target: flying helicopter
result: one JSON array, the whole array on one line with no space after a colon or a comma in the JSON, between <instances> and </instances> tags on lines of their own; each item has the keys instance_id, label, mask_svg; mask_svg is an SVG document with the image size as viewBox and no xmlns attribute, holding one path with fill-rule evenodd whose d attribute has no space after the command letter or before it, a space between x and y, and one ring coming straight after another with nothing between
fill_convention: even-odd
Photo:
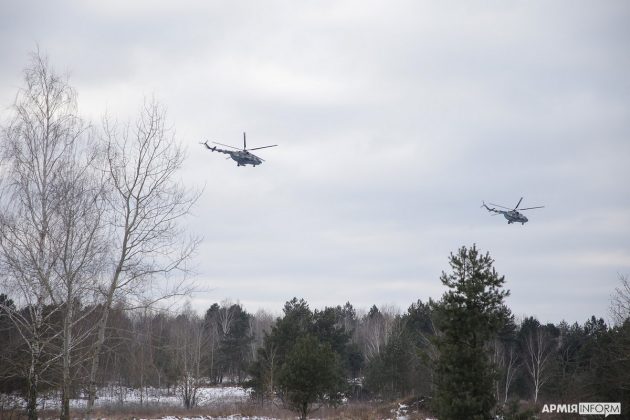
<instances>
[{"instance_id":1,"label":"flying helicopter","mask_svg":"<svg viewBox=\"0 0 630 420\"><path fill-rule=\"evenodd\" d=\"M542 208L545 206L541 206L526 208L518 209L518 208L524 198L522 196L521 198L513 209L495 204L489 203L490 205L500 207L507 210L498 210L494 208L488 207L483 201L482 207L485 207L489 212L493 212L497 214L502 214L508 220L508 224L519 222L523 225L528 222L528 218L522 214L517 210L521 211Z\"/></svg>"},{"instance_id":2,"label":"flying helicopter","mask_svg":"<svg viewBox=\"0 0 630 420\"><path fill-rule=\"evenodd\" d=\"M236 151L221 149L215 146L210 146L207 141L199 144L205 145L207 149L218 152L228 154L233 160L237 162L237 166L246 166L248 163L254 167L263 163L263 159L251 153L250 150L256 150L278 146L274 145L265 146L249 149L246 148L246 134L244 131L243 136L243 149L242 149L216 142L212 143L234 149Z\"/></svg>"}]
</instances>

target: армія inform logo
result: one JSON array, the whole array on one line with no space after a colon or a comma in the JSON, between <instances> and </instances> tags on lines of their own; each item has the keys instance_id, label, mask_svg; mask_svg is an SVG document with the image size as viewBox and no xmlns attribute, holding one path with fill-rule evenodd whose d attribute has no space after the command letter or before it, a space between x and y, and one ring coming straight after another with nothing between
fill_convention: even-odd
<instances>
[{"instance_id":1,"label":"\u0430\u0440\u043c\u0456\u044f inform logo","mask_svg":"<svg viewBox=\"0 0 630 420\"><path fill-rule=\"evenodd\" d=\"M581 402L578 404L546 404L543 406L542 413L564 413L569 414L592 415L603 415L606 417L610 415L621 415L621 403L617 402L616 403L604 402Z\"/></svg>"}]
</instances>

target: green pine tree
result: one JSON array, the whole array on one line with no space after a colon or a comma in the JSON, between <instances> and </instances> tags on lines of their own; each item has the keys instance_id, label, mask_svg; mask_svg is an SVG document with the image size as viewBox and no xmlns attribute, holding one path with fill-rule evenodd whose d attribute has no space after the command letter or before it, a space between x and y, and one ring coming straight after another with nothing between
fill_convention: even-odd
<instances>
[{"instance_id":1,"label":"green pine tree","mask_svg":"<svg viewBox=\"0 0 630 420\"><path fill-rule=\"evenodd\" d=\"M338 355L333 351L328 343L320 343L317 338L309 335L299 338L292 350L288 355L285 363L282 367L278 380L285 403L293 410L299 413L301 419L305 419L316 403L323 404L336 405L341 399L344 386L344 381Z\"/></svg>"},{"instance_id":2,"label":"green pine tree","mask_svg":"<svg viewBox=\"0 0 630 420\"><path fill-rule=\"evenodd\" d=\"M502 309L504 299L510 292L502 290L504 277L497 274L493 267L493 259L487 254L481 255L475 246L469 249L463 247L455 254L451 254L449 261L452 270L451 274L442 273L441 281L449 289L443 296L436 309L440 312L438 327L440 334L437 340L439 355L436 371L435 407L441 420L477 419L482 420L490 419L496 402L493 390L494 369L490 362L486 348L488 341L495 336L505 322L505 315Z\"/></svg>"}]
</instances>

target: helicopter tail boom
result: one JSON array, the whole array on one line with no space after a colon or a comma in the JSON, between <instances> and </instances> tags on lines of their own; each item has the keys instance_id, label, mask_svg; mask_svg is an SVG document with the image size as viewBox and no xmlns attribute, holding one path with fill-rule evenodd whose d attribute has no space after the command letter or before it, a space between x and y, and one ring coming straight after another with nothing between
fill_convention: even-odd
<instances>
[{"instance_id":1,"label":"helicopter tail boom","mask_svg":"<svg viewBox=\"0 0 630 420\"><path fill-rule=\"evenodd\" d=\"M483 203L481 207L483 207L487 209L490 212L499 213L497 214L503 213L503 212L494 208L491 208L486 205L485 202L481 202Z\"/></svg>"},{"instance_id":2,"label":"helicopter tail boom","mask_svg":"<svg viewBox=\"0 0 630 420\"><path fill-rule=\"evenodd\" d=\"M211 151L216 152L224 153L227 154L231 154L232 152L230 151L221 149L216 146L210 146L208 143L208 141L206 141L202 143L201 142L199 143L205 146L205 147Z\"/></svg>"}]
</instances>

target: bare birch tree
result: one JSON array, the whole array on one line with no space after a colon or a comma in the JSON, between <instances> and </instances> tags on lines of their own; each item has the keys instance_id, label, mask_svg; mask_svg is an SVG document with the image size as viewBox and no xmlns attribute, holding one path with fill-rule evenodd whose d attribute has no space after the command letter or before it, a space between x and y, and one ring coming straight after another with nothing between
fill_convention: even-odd
<instances>
[{"instance_id":1,"label":"bare birch tree","mask_svg":"<svg viewBox=\"0 0 630 420\"><path fill-rule=\"evenodd\" d=\"M253 316L248 319L250 324L249 329L251 332L253 338L250 343L250 360L256 360L257 354L257 350L263 346L264 336L270 332L275 318L272 314L260 308Z\"/></svg>"},{"instance_id":2,"label":"bare birch tree","mask_svg":"<svg viewBox=\"0 0 630 420\"><path fill-rule=\"evenodd\" d=\"M504 349L504 366L505 370L504 389L504 403L507 403L510 393L510 389L515 379L518 372L520 366L518 356L514 345L509 345L507 349Z\"/></svg>"},{"instance_id":3,"label":"bare birch tree","mask_svg":"<svg viewBox=\"0 0 630 420\"><path fill-rule=\"evenodd\" d=\"M380 310L374 305L366 316L363 317L359 326L359 338L362 345L364 354L368 360L378 355L388 342L392 333L396 316L399 312L397 308L389 307L382 307Z\"/></svg>"},{"instance_id":4,"label":"bare birch tree","mask_svg":"<svg viewBox=\"0 0 630 420\"><path fill-rule=\"evenodd\" d=\"M541 388L546 384L550 377L550 367L553 355L553 340L549 333L541 326L538 326L529 332L525 337L525 347L524 364L533 387L533 399L536 404Z\"/></svg>"},{"instance_id":5,"label":"bare birch tree","mask_svg":"<svg viewBox=\"0 0 630 420\"><path fill-rule=\"evenodd\" d=\"M208 345L208 337L204 328L202 320L187 306L177 318L173 326L174 355L179 373L179 379L178 390L185 408L190 409L196 406L198 402L198 390L202 384L202 356L204 347Z\"/></svg>"},{"instance_id":6,"label":"bare birch tree","mask_svg":"<svg viewBox=\"0 0 630 420\"><path fill-rule=\"evenodd\" d=\"M198 238L183 239L184 232L179 222L188 214L199 195L183 187L175 178L178 170L182 167L184 156L182 149L175 141L173 133L166 125L166 111L155 101L145 101L136 121L121 128L105 118L104 133L103 168L109 180L109 192L107 196L107 211L112 232L112 258L109 278L102 290L103 302L91 367L88 406L88 414L93 409L96 389L96 379L109 313L116 299L123 299L133 305L147 305L169 296L186 293L183 273L187 271L186 264L199 243ZM180 279L168 287L160 289L159 285L172 278L179 273Z\"/></svg>"},{"instance_id":7,"label":"bare birch tree","mask_svg":"<svg viewBox=\"0 0 630 420\"><path fill-rule=\"evenodd\" d=\"M519 363L515 342L511 341L505 341L495 338L493 341L493 351L492 358L494 366L498 369L498 374L495 379L495 396L498 401L503 401L503 405L507 403L509 396L511 387L516 377L518 371ZM503 392L503 398L500 397Z\"/></svg>"},{"instance_id":8,"label":"bare birch tree","mask_svg":"<svg viewBox=\"0 0 630 420\"><path fill-rule=\"evenodd\" d=\"M91 305L89 310L78 313L78 305L92 303L97 281L101 272L103 258L106 250L103 233L102 214L102 189L100 183L86 172L90 162L75 160L68 163L63 172L59 189L64 201L60 214L60 227L63 233L52 239L53 246L57 249L58 262L55 266L56 273L60 280L60 287L54 300L63 306L62 383L62 419L70 419L69 405L71 378L71 367L82 360L72 361L72 349L85 342L94 330L93 326L78 332L75 327L86 317L90 316L95 307Z\"/></svg>"},{"instance_id":9,"label":"bare birch tree","mask_svg":"<svg viewBox=\"0 0 630 420\"><path fill-rule=\"evenodd\" d=\"M76 94L67 81L53 72L46 59L37 52L32 55L32 63L25 71L26 87L19 92L13 107L15 117L3 131L4 157L4 182L0 223L0 260L5 277L25 310L10 312L11 318L29 350L31 362L26 374L29 384L27 402L29 417L36 418L36 403L41 374L62 359L62 418L69 418L69 401L71 353L81 339L73 335L73 329L79 321L75 307L91 289L88 285L95 276L93 268L101 251L98 239L100 221L98 216L93 216L100 190L99 186L89 181L89 160L78 161L86 150L87 126L77 115ZM61 318L64 326L60 330L53 325L52 318ZM63 342L60 349L52 344L61 336Z\"/></svg>"},{"instance_id":10,"label":"bare birch tree","mask_svg":"<svg viewBox=\"0 0 630 420\"><path fill-rule=\"evenodd\" d=\"M234 316L234 309L233 311L234 304L230 300L226 299L221 302L221 307L217 313L218 319L218 324L221 329L221 334L224 336L229 335L233 320Z\"/></svg>"},{"instance_id":11,"label":"bare birch tree","mask_svg":"<svg viewBox=\"0 0 630 420\"><path fill-rule=\"evenodd\" d=\"M620 285L615 290L615 291L611 297L610 312L611 313L613 322L617 325L622 325L626 320L630 319L630 280L627 275L618 274Z\"/></svg>"}]
</instances>

